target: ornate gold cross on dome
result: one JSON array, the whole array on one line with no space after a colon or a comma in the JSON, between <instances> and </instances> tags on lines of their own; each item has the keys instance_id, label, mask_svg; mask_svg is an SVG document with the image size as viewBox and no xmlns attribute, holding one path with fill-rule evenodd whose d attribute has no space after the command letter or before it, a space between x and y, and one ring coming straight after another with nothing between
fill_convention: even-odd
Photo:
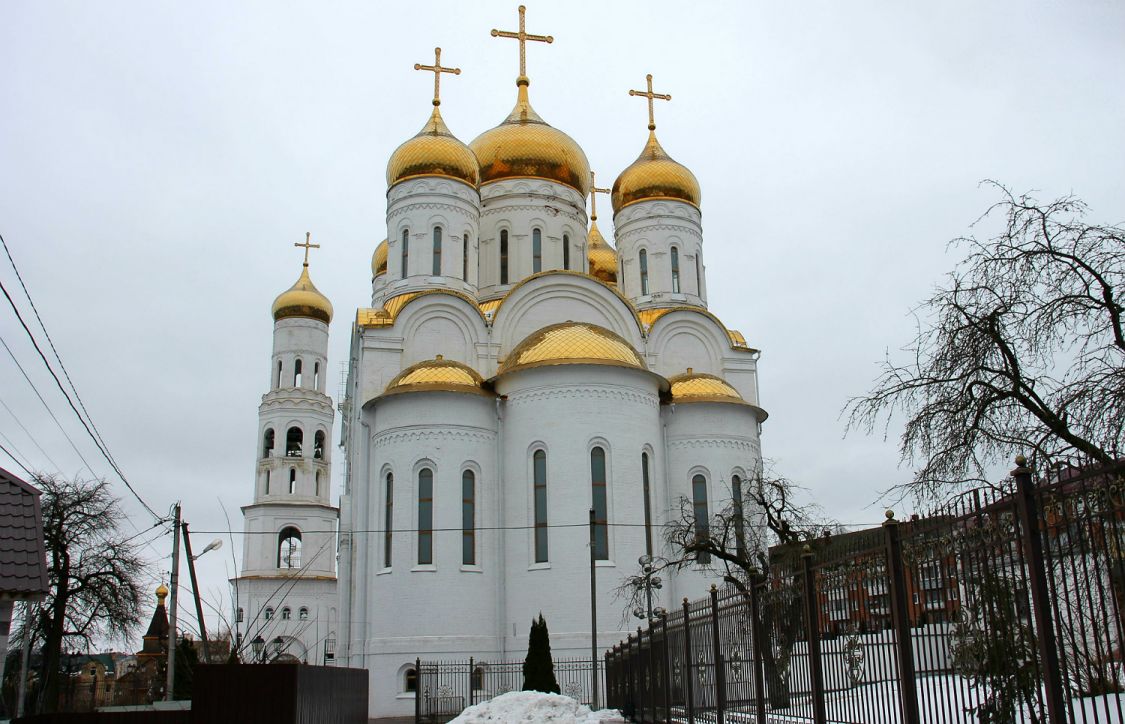
<instances>
[{"instance_id":1,"label":"ornate gold cross on dome","mask_svg":"<svg viewBox=\"0 0 1125 724\"><path fill-rule=\"evenodd\" d=\"M303 266L308 267L309 250L313 248L320 248L320 244L313 244L310 242L311 236L311 232L306 232L306 239L304 243L299 242L294 244L295 247L304 247L304 259Z\"/></svg>"},{"instance_id":2,"label":"ornate gold cross on dome","mask_svg":"<svg viewBox=\"0 0 1125 724\"><path fill-rule=\"evenodd\" d=\"M519 79L526 79L526 41L530 40L548 43L553 43L553 36L534 35L526 32L525 27L525 6L521 5L518 7L519 21L519 28L518 32L491 29L491 36L517 39L519 43Z\"/></svg>"},{"instance_id":3,"label":"ornate gold cross on dome","mask_svg":"<svg viewBox=\"0 0 1125 724\"><path fill-rule=\"evenodd\" d=\"M460 75L462 69L443 67L440 62L441 48L436 46L435 51L435 61L433 66L428 66L415 63L413 68L416 70L430 71L434 73L434 97L432 102L434 106L440 106L440 81L441 73L451 73L455 75Z\"/></svg>"},{"instance_id":4,"label":"ornate gold cross on dome","mask_svg":"<svg viewBox=\"0 0 1125 724\"><path fill-rule=\"evenodd\" d=\"M610 194L612 189L606 188L600 188L596 186L595 174L592 170L590 173L591 187L590 191L591 209L591 220L595 222L597 218L596 205L596 193Z\"/></svg>"},{"instance_id":5,"label":"ornate gold cross on dome","mask_svg":"<svg viewBox=\"0 0 1125 724\"><path fill-rule=\"evenodd\" d=\"M629 90L629 96L638 96L647 98L649 122L648 127L650 131L655 130L654 111L654 99L658 99L670 101L673 97L669 94L660 94L653 91L652 81L653 77L650 73L646 75L647 87L647 91Z\"/></svg>"}]
</instances>

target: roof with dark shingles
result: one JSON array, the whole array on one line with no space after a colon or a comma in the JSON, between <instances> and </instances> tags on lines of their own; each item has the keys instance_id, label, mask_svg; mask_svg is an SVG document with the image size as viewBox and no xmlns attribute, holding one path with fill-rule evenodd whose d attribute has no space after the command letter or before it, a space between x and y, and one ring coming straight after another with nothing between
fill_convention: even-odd
<instances>
[{"instance_id":1,"label":"roof with dark shingles","mask_svg":"<svg viewBox=\"0 0 1125 724\"><path fill-rule=\"evenodd\" d=\"M47 570L40 503L40 491L0 467L0 598L38 598L48 590Z\"/></svg>"}]
</instances>

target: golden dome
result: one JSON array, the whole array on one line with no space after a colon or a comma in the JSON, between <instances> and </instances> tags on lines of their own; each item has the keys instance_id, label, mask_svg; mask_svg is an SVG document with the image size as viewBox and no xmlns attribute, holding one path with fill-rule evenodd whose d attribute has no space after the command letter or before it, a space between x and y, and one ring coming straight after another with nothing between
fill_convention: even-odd
<instances>
[{"instance_id":1,"label":"golden dome","mask_svg":"<svg viewBox=\"0 0 1125 724\"><path fill-rule=\"evenodd\" d=\"M641 357L626 340L607 329L588 323L565 322L543 328L524 339L508 356L500 368L498 374L536 366L567 364L590 364L629 367L643 370L648 369Z\"/></svg>"},{"instance_id":2,"label":"golden dome","mask_svg":"<svg viewBox=\"0 0 1125 724\"><path fill-rule=\"evenodd\" d=\"M277 297L272 306L272 313L275 320L279 320L293 317L303 317L316 319L329 324L333 311L330 301L316 289L309 276L306 263L298 280L291 288Z\"/></svg>"},{"instance_id":3,"label":"golden dome","mask_svg":"<svg viewBox=\"0 0 1125 724\"><path fill-rule=\"evenodd\" d=\"M399 146L391 155L387 167L387 179L388 189L403 180L423 176L442 176L455 179L476 187L479 182L479 169L476 158L468 146L453 136L441 117L439 109L436 105L429 120L419 133Z\"/></svg>"},{"instance_id":4,"label":"golden dome","mask_svg":"<svg viewBox=\"0 0 1125 724\"><path fill-rule=\"evenodd\" d=\"M705 402L719 402L745 404L743 398L729 383L714 375L696 373L689 367L686 373L669 378L671 399L676 403Z\"/></svg>"},{"instance_id":5,"label":"golden dome","mask_svg":"<svg viewBox=\"0 0 1125 724\"><path fill-rule=\"evenodd\" d=\"M654 131L650 130L648 141L639 157L618 176L612 188L611 201L615 213L630 204L649 199L671 199L685 201L698 208L700 204L701 194L699 183L691 171L669 157L658 141Z\"/></svg>"},{"instance_id":6,"label":"golden dome","mask_svg":"<svg viewBox=\"0 0 1125 724\"><path fill-rule=\"evenodd\" d=\"M608 284L617 284L617 256L613 248L609 245L600 232L596 224L596 220L592 219L588 235L587 254L589 270L590 275Z\"/></svg>"},{"instance_id":7,"label":"golden dome","mask_svg":"<svg viewBox=\"0 0 1125 724\"><path fill-rule=\"evenodd\" d=\"M371 265L372 273L373 278L379 276L387 272L388 258L388 240L384 239L376 248L373 254Z\"/></svg>"},{"instance_id":8,"label":"golden dome","mask_svg":"<svg viewBox=\"0 0 1125 724\"><path fill-rule=\"evenodd\" d=\"M442 355L437 355L434 360L423 361L409 367L394 378L387 387L385 394L395 394L414 391L445 391L464 392L476 394L489 394L484 388L483 378L468 366L459 362L443 359Z\"/></svg>"},{"instance_id":9,"label":"golden dome","mask_svg":"<svg viewBox=\"0 0 1125 724\"><path fill-rule=\"evenodd\" d=\"M519 79L518 84L518 97L516 105L507 118L498 126L481 134L468 145L480 163L480 184L508 178L530 177L555 181L572 187L584 196L589 193L589 163L581 147L565 133L548 125L532 108L529 103L526 79Z\"/></svg>"},{"instance_id":10,"label":"golden dome","mask_svg":"<svg viewBox=\"0 0 1125 724\"><path fill-rule=\"evenodd\" d=\"M161 582L156 589L155 592L158 601L158 605L164 605L164 601L167 596L169 592L168 588Z\"/></svg>"}]
</instances>

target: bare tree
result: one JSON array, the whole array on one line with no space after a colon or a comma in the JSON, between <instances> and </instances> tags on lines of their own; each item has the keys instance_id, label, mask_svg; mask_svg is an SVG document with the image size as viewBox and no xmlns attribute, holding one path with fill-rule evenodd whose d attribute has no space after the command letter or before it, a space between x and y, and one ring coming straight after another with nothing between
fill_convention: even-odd
<instances>
[{"instance_id":1,"label":"bare tree","mask_svg":"<svg viewBox=\"0 0 1125 724\"><path fill-rule=\"evenodd\" d=\"M907 419L899 445L903 460L918 464L914 478L905 488L918 496L936 496L947 486L973 481L987 484L987 467L1010 460L1016 452L1031 453L1040 469L1073 458L1106 464L1121 454L1125 426L1125 330L1123 300L1125 273L1125 226L1084 223L1087 205L1071 195L1043 204L1027 194L1016 196L999 183L985 182L1002 196L976 223L1004 217L999 232L984 242L970 235L950 242L969 251L940 288L916 310L917 334L906 349L911 358L901 364L887 356L872 392L850 400L845 408L849 428L860 427L869 433L882 422L885 428L899 414Z\"/></svg>"},{"instance_id":2,"label":"bare tree","mask_svg":"<svg viewBox=\"0 0 1125 724\"><path fill-rule=\"evenodd\" d=\"M105 480L70 480L48 475L37 475L32 482L43 491L42 500L45 543L48 560L49 591L31 632L21 631L19 635L31 635L34 643L43 645L43 666L40 709L53 712L58 703L61 654L64 644L89 649L98 641L126 637L140 622L142 594L141 581L146 565L132 542L119 531L123 513Z\"/></svg>"}]
</instances>

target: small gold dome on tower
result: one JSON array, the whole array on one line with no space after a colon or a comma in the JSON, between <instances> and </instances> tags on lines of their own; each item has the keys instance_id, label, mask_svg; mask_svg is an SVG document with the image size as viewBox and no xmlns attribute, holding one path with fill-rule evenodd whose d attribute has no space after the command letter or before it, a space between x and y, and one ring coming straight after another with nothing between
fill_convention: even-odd
<instances>
[{"instance_id":1,"label":"small gold dome on tower","mask_svg":"<svg viewBox=\"0 0 1125 724\"><path fill-rule=\"evenodd\" d=\"M448 391L478 394L490 394L485 390L483 378L473 369L462 363L451 360L445 360L440 354L433 359L420 362L405 369L388 384L385 395L416 391Z\"/></svg>"},{"instance_id":2,"label":"small gold dome on tower","mask_svg":"<svg viewBox=\"0 0 1125 724\"><path fill-rule=\"evenodd\" d=\"M592 220L588 235L587 256L590 275L608 284L616 284L618 276L617 263L617 256L613 248L607 243L596 224L596 220Z\"/></svg>"},{"instance_id":3,"label":"small gold dome on tower","mask_svg":"<svg viewBox=\"0 0 1125 724\"><path fill-rule=\"evenodd\" d=\"M470 148L453 135L443 121L439 108L435 105L430 119L418 134L400 145L391 155L387 167L387 183L389 188L403 180L423 176L441 176L455 179L476 187L479 182L479 170L477 160Z\"/></svg>"},{"instance_id":4,"label":"small gold dome on tower","mask_svg":"<svg viewBox=\"0 0 1125 724\"><path fill-rule=\"evenodd\" d=\"M157 598L158 605L164 605L165 599L169 592L168 588L161 582L155 590L155 594Z\"/></svg>"},{"instance_id":5,"label":"small gold dome on tower","mask_svg":"<svg viewBox=\"0 0 1125 724\"><path fill-rule=\"evenodd\" d=\"M518 82L518 98L514 109L500 125L481 134L469 144L479 163L481 184L508 178L530 177L554 181L570 186L584 196L589 192L589 163L581 147L565 133L547 124L530 106L526 78L521 78Z\"/></svg>"},{"instance_id":6,"label":"small gold dome on tower","mask_svg":"<svg viewBox=\"0 0 1125 724\"><path fill-rule=\"evenodd\" d=\"M372 277L377 277L387 272L388 258L388 240L384 239L376 248L373 254L371 265L372 273Z\"/></svg>"},{"instance_id":7,"label":"small gold dome on tower","mask_svg":"<svg viewBox=\"0 0 1125 724\"><path fill-rule=\"evenodd\" d=\"M530 335L514 348L499 369L498 374L503 374L514 370L547 365L578 364L608 365L646 370L647 366L633 347L625 340L610 330L588 323L566 322L545 327Z\"/></svg>"},{"instance_id":8,"label":"small gold dome on tower","mask_svg":"<svg viewBox=\"0 0 1125 724\"><path fill-rule=\"evenodd\" d=\"M638 158L618 176L612 188L611 201L615 213L632 203L653 199L671 199L684 201L698 208L701 200L701 191L698 181L691 171L671 158L664 150L657 139L654 131L650 130L648 141Z\"/></svg>"},{"instance_id":9,"label":"small gold dome on tower","mask_svg":"<svg viewBox=\"0 0 1125 724\"><path fill-rule=\"evenodd\" d=\"M745 404L744 398L728 383L715 375L696 373L692 368L688 368L686 373L669 378L671 400L676 403L705 402L719 402Z\"/></svg>"},{"instance_id":10,"label":"small gold dome on tower","mask_svg":"<svg viewBox=\"0 0 1125 724\"><path fill-rule=\"evenodd\" d=\"M328 323L332 320L333 309L331 303L313 284L309 275L306 263L298 280L291 288L277 297L272 306L272 312L275 322L286 318L299 317L311 318Z\"/></svg>"}]
</instances>

